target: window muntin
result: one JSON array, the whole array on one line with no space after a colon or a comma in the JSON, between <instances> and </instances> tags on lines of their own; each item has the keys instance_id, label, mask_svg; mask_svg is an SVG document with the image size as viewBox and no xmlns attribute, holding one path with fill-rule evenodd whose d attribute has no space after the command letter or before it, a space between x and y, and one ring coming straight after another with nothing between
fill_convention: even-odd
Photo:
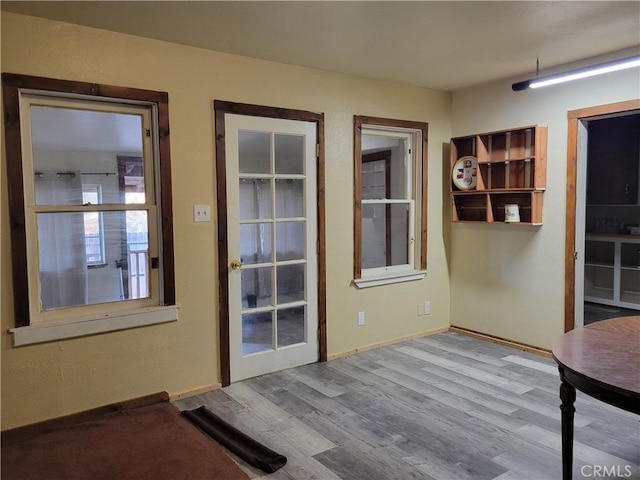
<instances>
[{"instance_id":1,"label":"window muntin","mask_svg":"<svg viewBox=\"0 0 640 480\"><path fill-rule=\"evenodd\" d=\"M23 94L20 99L25 207L25 222L27 235L28 285L31 324L62 320L69 316L89 315L105 311L117 311L160 305L160 282L158 269L151 269L151 259L158 256L157 206L155 200L154 150L151 135L153 112L150 105L135 105L28 94ZM122 164L118 157L123 154L138 159L137 170ZM83 187L83 179L91 178L93 187ZM105 265L100 269L87 269L88 265ZM95 254L95 243L99 246L100 254Z\"/></svg>"},{"instance_id":2,"label":"window muntin","mask_svg":"<svg viewBox=\"0 0 640 480\"><path fill-rule=\"evenodd\" d=\"M355 195L356 211L354 224L356 244L354 266L354 279L358 279L404 275L426 269L426 145L427 124L410 122L355 116L355 164L356 184Z\"/></svg>"}]
</instances>

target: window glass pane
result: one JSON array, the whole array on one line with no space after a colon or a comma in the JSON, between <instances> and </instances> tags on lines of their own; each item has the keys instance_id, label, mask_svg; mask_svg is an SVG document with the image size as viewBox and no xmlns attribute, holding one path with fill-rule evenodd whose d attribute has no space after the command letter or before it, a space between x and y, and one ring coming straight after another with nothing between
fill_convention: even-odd
<instances>
[{"instance_id":1,"label":"window glass pane","mask_svg":"<svg viewBox=\"0 0 640 480\"><path fill-rule=\"evenodd\" d=\"M285 265L277 267L277 293L278 304L300 301L305 299L305 264L296 264L294 265Z\"/></svg>"},{"instance_id":2,"label":"window glass pane","mask_svg":"<svg viewBox=\"0 0 640 480\"><path fill-rule=\"evenodd\" d=\"M407 158L407 153L405 145L405 138L399 138L379 135L362 134L362 199L408 199L410 193L407 186L411 166L406 164Z\"/></svg>"},{"instance_id":3,"label":"window glass pane","mask_svg":"<svg viewBox=\"0 0 640 480\"><path fill-rule=\"evenodd\" d=\"M384 159L371 161L363 162L362 167L362 199L388 199L390 195L388 191L390 186L387 178L387 174L389 170L386 166L390 166L390 162Z\"/></svg>"},{"instance_id":4,"label":"window glass pane","mask_svg":"<svg viewBox=\"0 0 640 480\"><path fill-rule=\"evenodd\" d=\"M244 131L238 131L239 173L258 174L264 173L267 174L271 172L271 133Z\"/></svg>"},{"instance_id":5,"label":"window glass pane","mask_svg":"<svg viewBox=\"0 0 640 480\"><path fill-rule=\"evenodd\" d=\"M304 181L300 179L296 180L292 179L276 179L276 218L291 218L302 217L304 214Z\"/></svg>"},{"instance_id":6,"label":"window glass pane","mask_svg":"<svg viewBox=\"0 0 640 480\"><path fill-rule=\"evenodd\" d=\"M98 265L104 263L104 247L103 222L102 213L95 211L84 213L84 224L85 244L87 260L87 265ZM101 203L101 185L82 185L83 197L83 204L97 205Z\"/></svg>"},{"instance_id":7,"label":"window glass pane","mask_svg":"<svg viewBox=\"0 0 640 480\"><path fill-rule=\"evenodd\" d=\"M304 136L295 135L275 134L274 144L275 152L275 162L276 174L304 174Z\"/></svg>"},{"instance_id":8,"label":"window glass pane","mask_svg":"<svg viewBox=\"0 0 640 480\"><path fill-rule=\"evenodd\" d=\"M299 221L297 222L279 222L276 226L276 261L296 260L303 259L305 255L305 221Z\"/></svg>"},{"instance_id":9,"label":"window glass pane","mask_svg":"<svg viewBox=\"0 0 640 480\"><path fill-rule=\"evenodd\" d=\"M271 189L271 181L267 179L253 179L241 178L239 181L239 210L241 220L247 220L271 218L272 214Z\"/></svg>"},{"instance_id":10,"label":"window glass pane","mask_svg":"<svg viewBox=\"0 0 640 480\"><path fill-rule=\"evenodd\" d=\"M247 265L259 263L272 262L272 224L268 223L260 223L258 224L248 224L240 225L240 252L243 265Z\"/></svg>"},{"instance_id":11,"label":"window glass pane","mask_svg":"<svg viewBox=\"0 0 640 480\"><path fill-rule=\"evenodd\" d=\"M103 186L103 203L126 203L125 192L130 184L135 182L137 190L143 194L127 203L144 203L143 134L142 119L141 115L41 106L32 106L30 110L33 158L36 184L36 205L77 205L82 203L82 194L80 189L84 179L89 178L91 183L99 183ZM114 152L124 152L138 153L134 157L123 157L131 160L125 162ZM136 177L135 181L127 178Z\"/></svg>"},{"instance_id":12,"label":"window glass pane","mask_svg":"<svg viewBox=\"0 0 640 480\"><path fill-rule=\"evenodd\" d=\"M122 269L124 275L127 280L124 291L125 295L125 299L145 298L150 296L148 274L150 262L148 251L148 222L147 211L125 211L125 218L127 235L127 257L128 265L124 265ZM104 215L105 221L109 217L115 218L118 212L108 212Z\"/></svg>"},{"instance_id":13,"label":"window glass pane","mask_svg":"<svg viewBox=\"0 0 640 480\"><path fill-rule=\"evenodd\" d=\"M242 315L242 354L246 355L273 349L273 312L262 312L260 313L252 313Z\"/></svg>"},{"instance_id":14,"label":"window glass pane","mask_svg":"<svg viewBox=\"0 0 640 480\"><path fill-rule=\"evenodd\" d=\"M83 204L91 204L96 205L101 203L101 185L83 185L82 189L83 199Z\"/></svg>"},{"instance_id":15,"label":"window glass pane","mask_svg":"<svg viewBox=\"0 0 640 480\"><path fill-rule=\"evenodd\" d=\"M87 241L85 215L98 212L76 213L41 213L37 215L39 261L41 302L43 310L149 297L148 263L149 265L147 215L146 211L102 212L102 229L104 249L103 268L88 269L89 245L96 241L96 235L91 235Z\"/></svg>"},{"instance_id":16,"label":"window glass pane","mask_svg":"<svg viewBox=\"0 0 640 480\"><path fill-rule=\"evenodd\" d=\"M409 242L410 234L409 230L410 210L409 204L371 204L363 203L362 208L362 268L372 268L407 264L409 257Z\"/></svg>"},{"instance_id":17,"label":"window glass pane","mask_svg":"<svg viewBox=\"0 0 640 480\"><path fill-rule=\"evenodd\" d=\"M87 261L87 265L101 264L104 260L103 247L102 216L101 212L90 212L88 213L84 213L84 226L85 242Z\"/></svg>"},{"instance_id":18,"label":"window glass pane","mask_svg":"<svg viewBox=\"0 0 640 480\"><path fill-rule=\"evenodd\" d=\"M241 269L241 295L242 307L243 309L269 306L273 304L272 284L272 267L263 267L259 268Z\"/></svg>"},{"instance_id":19,"label":"window glass pane","mask_svg":"<svg viewBox=\"0 0 640 480\"><path fill-rule=\"evenodd\" d=\"M277 312L277 346L281 347L305 342L305 316L306 306L293 307L295 308L279 309Z\"/></svg>"},{"instance_id":20,"label":"window glass pane","mask_svg":"<svg viewBox=\"0 0 640 480\"><path fill-rule=\"evenodd\" d=\"M97 221L100 214L96 212L89 214L84 214L85 220L85 244L87 260L87 265L95 265L103 263L103 254L102 237L100 233L95 234L87 233L92 227L87 228L87 224L96 223L98 222L87 221L87 216L95 216Z\"/></svg>"},{"instance_id":21,"label":"window glass pane","mask_svg":"<svg viewBox=\"0 0 640 480\"><path fill-rule=\"evenodd\" d=\"M142 204L147 201L144 183L143 166L143 162L141 157L117 156L118 166L118 197L115 196L115 192L111 189L109 198L104 200L105 203L121 203L124 199L124 203L131 204ZM149 199L150 203L154 199Z\"/></svg>"}]
</instances>

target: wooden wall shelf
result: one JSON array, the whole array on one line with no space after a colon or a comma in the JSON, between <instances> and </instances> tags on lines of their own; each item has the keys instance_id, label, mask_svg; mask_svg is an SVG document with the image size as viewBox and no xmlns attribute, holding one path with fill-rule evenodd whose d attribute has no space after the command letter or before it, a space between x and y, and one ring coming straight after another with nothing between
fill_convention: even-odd
<instances>
[{"instance_id":1,"label":"wooden wall shelf","mask_svg":"<svg viewBox=\"0 0 640 480\"><path fill-rule=\"evenodd\" d=\"M505 223L505 204L515 204L519 206L520 220L517 224L532 225L542 225L542 203L546 180L547 126L527 126L511 129L485 133L451 139L451 151L450 162L452 179L450 183L452 206L452 222L463 222ZM469 175L468 171L453 170L457 161L464 156L472 156L477 158L478 168L473 174L477 176L475 188L470 190L459 190L452 180L455 175Z\"/></svg>"}]
</instances>

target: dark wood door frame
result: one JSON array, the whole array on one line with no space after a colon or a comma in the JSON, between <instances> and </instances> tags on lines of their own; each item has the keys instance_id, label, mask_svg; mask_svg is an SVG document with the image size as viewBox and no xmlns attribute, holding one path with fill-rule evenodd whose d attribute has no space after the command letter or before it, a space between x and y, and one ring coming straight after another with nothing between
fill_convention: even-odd
<instances>
[{"instance_id":1,"label":"dark wood door frame","mask_svg":"<svg viewBox=\"0 0 640 480\"><path fill-rule=\"evenodd\" d=\"M574 328L575 320L575 276L576 246L576 200L578 149L578 131L579 121L593 119L600 116L626 112L640 109L640 99L632 100L569 111L568 116L567 163L566 200L565 247L565 302L564 331L568 332Z\"/></svg>"},{"instance_id":2,"label":"dark wood door frame","mask_svg":"<svg viewBox=\"0 0 640 480\"><path fill-rule=\"evenodd\" d=\"M327 361L326 320L326 264L325 221L325 175L324 142L324 114L305 111L214 100L215 119L217 203L218 225L218 268L219 290L219 327L221 383L224 387L230 384L229 306L229 297L228 284L229 266L227 232L228 226L227 209L225 128L225 114L233 114L312 122L316 123L317 160L317 200L318 204L317 217L318 247L318 327L319 361Z\"/></svg>"}]
</instances>

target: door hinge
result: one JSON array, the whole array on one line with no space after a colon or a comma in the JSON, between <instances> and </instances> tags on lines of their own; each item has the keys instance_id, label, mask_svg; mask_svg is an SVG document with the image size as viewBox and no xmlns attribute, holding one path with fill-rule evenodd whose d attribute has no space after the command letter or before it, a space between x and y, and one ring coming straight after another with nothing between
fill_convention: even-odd
<instances>
[{"instance_id":1,"label":"door hinge","mask_svg":"<svg viewBox=\"0 0 640 480\"><path fill-rule=\"evenodd\" d=\"M578 257L578 252L576 251L574 251L574 261L577 261Z\"/></svg>"},{"instance_id":2,"label":"door hinge","mask_svg":"<svg viewBox=\"0 0 640 480\"><path fill-rule=\"evenodd\" d=\"M159 268L159 258L157 257L151 257L151 267L152 269L156 269Z\"/></svg>"},{"instance_id":3,"label":"door hinge","mask_svg":"<svg viewBox=\"0 0 640 480\"><path fill-rule=\"evenodd\" d=\"M320 152L320 145L318 144L315 145L316 157L319 158Z\"/></svg>"},{"instance_id":4,"label":"door hinge","mask_svg":"<svg viewBox=\"0 0 640 480\"><path fill-rule=\"evenodd\" d=\"M145 132L146 136L149 137L151 136L151 132L150 129L146 129Z\"/></svg>"}]
</instances>

